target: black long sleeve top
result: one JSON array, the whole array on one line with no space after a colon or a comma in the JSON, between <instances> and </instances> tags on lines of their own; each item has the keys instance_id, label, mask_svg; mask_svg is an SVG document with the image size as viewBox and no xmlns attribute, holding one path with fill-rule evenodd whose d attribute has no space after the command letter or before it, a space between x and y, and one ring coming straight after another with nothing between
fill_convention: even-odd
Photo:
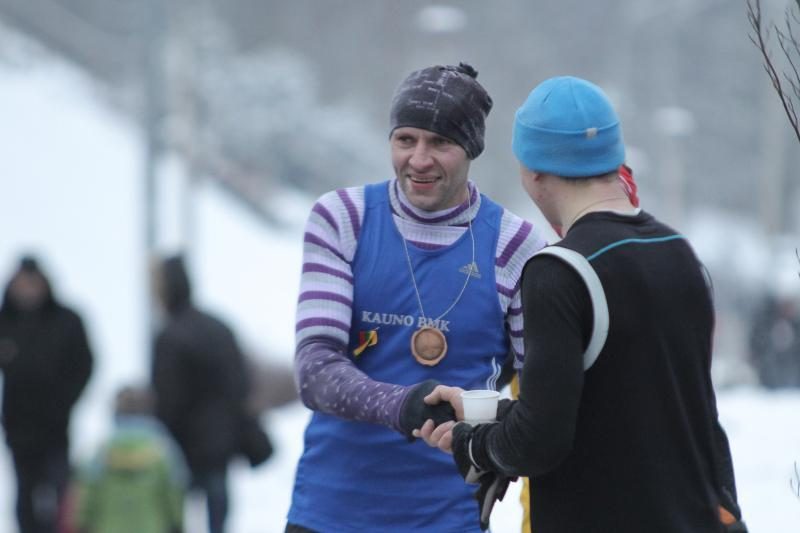
<instances>
[{"instance_id":1,"label":"black long sleeve top","mask_svg":"<svg viewBox=\"0 0 800 533\"><path fill-rule=\"evenodd\" d=\"M713 316L710 294L698 261L686 240L645 212L632 217L605 212L588 214L579 220L560 244L587 257L600 278L608 303L611 325L605 346L594 365L584 372L582 355L592 331L593 314L589 293L579 275L569 265L551 256L534 257L525 268L522 285L525 332L525 362L521 375L519 400L512 405L501 423L483 428L482 449L472 449L480 466L509 475L530 476L532 529L538 533L584 531L719 531L717 509L722 488L736 495L728 445L717 419L716 402L710 376Z\"/></svg>"}]
</instances>

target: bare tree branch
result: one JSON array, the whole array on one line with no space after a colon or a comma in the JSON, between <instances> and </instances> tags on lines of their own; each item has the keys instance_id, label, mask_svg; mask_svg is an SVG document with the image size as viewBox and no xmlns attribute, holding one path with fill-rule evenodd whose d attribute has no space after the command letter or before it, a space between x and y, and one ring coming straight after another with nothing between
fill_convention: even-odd
<instances>
[{"instance_id":1,"label":"bare tree branch","mask_svg":"<svg viewBox=\"0 0 800 533\"><path fill-rule=\"evenodd\" d=\"M792 95L800 101L800 73L797 68L795 59L800 53L800 45L794 36L792 27L799 22L797 16L790 6L785 13L785 23L787 28L785 32L772 23L765 27L762 20L761 5L760 0L747 0L747 17L753 33L749 35L750 40L758 48L761 53L765 69L774 89L780 99L787 117L800 143L800 128ZM791 68L790 73L783 71L779 72L775 66L767 43L770 41L770 30L775 32L780 47ZM795 1L800 11L800 0ZM786 90L783 82L789 86Z\"/></svg>"},{"instance_id":2,"label":"bare tree branch","mask_svg":"<svg viewBox=\"0 0 800 533\"><path fill-rule=\"evenodd\" d=\"M798 263L800 263L800 253L797 248L795 250L796 256L798 260ZM800 277L800 272L798 272L798 277Z\"/></svg>"},{"instance_id":3,"label":"bare tree branch","mask_svg":"<svg viewBox=\"0 0 800 533\"><path fill-rule=\"evenodd\" d=\"M785 21L786 29L785 33L776 28L776 34L781 48L794 74L793 78L784 72L784 78L791 87L796 98L800 97L800 76L793 56L791 50L798 51L798 44L793 32L791 20L788 13Z\"/></svg>"}]
</instances>

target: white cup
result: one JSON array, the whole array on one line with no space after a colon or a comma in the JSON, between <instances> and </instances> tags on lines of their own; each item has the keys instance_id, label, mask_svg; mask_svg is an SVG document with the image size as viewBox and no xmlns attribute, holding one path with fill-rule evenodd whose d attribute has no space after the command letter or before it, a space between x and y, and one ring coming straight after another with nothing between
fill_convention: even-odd
<instances>
[{"instance_id":1,"label":"white cup","mask_svg":"<svg viewBox=\"0 0 800 533\"><path fill-rule=\"evenodd\" d=\"M464 421L472 425L491 422L496 420L497 409L500 393L492 390L470 390L461 392L464 415Z\"/></svg>"}]
</instances>

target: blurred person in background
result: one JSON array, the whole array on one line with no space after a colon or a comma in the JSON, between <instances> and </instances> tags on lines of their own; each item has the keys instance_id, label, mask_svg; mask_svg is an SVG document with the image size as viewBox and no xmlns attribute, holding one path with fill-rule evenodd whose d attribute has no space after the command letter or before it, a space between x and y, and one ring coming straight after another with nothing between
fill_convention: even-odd
<instances>
[{"instance_id":1,"label":"blurred person in background","mask_svg":"<svg viewBox=\"0 0 800 533\"><path fill-rule=\"evenodd\" d=\"M0 312L0 369L3 375L2 420L7 443L10 449L17 480L16 514L21 533L55 533L60 508L69 478L69 427L72 410L89 380L93 366L93 357L82 320L76 312L63 305L55 298L48 279L35 258L27 256L22 258L6 288Z\"/></svg>"},{"instance_id":2,"label":"blurred person in background","mask_svg":"<svg viewBox=\"0 0 800 533\"><path fill-rule=\"evenodd\" d=\"M228 465L235 456L244 454L253 465L261 464L272 452L271 443L252 412L247 411L249 384L246 373L245 359L230 328L218 319L199 309L193 304L191 286L183 258L176 255L157 262L154 274L155 290L165 314L163 326L155 340L151 372L157 416L168 428L183 452L191 474L191 488L200 490L206 496L209 533L223 533L229 509L228 482Z\"/></svg>"},{"instance_id":3,"label":"blurred person in background","mask_svg":"<svg viewBox=\"0 0 800 533\"><path fill-rule=\"evenodd\" d=\"M93 459L81 472L75 496L74 523L76 533L181 533L183 529L183 499L187 481L187 474L182 455L166 429L153 415L153 395L148 388L127 386L120 389L115 398L113 431Z\"/></svg>"},{"instance_id":4,"label":"blurred person in background","mask_svg":"<svg viewBox=\"0 0 800 533\"><path fill-rule=\"evenodd\" d=\"M521 282L526 356L521 374L519 401L506 401L498 410L498 422L478 425L427 422L419 433L430 444L452 453L461 476L490 495L502 495L510 477L530 477L531 530L536 533L613 532L746 532L741 519L728 440L719 422L711 372L714 309L708 278L686 238L640 209L633 209L618 185L619 166L624 162L625 149L618 117L603 90L584 79L567 76L548 79L535 88L516 114L512 146L519 163L523 187L548 221L563 228L564 239L542 251L526 264ZM463 416L460 388L440 386L425 400L433 404L446 400Z\"/></svg>"},{"instance_id":5,"label":"blurred person in background","mask_svg":"<svg viewBox=\"0 0 800 533\"><path fill-rule=\"evenodd\" d=\"M781 293L777 294L767 293L753 315L749 339L750 361L755 370L761 385L770 389L800 387L800 307L797 296L793 293Z\"/></svg>"},{"instance_id":6,"label":"blurred person in background","mask_svg":"<svg viewBox=\"0 0 800 533\"><path fill-rule=\"evenodd\" d=\"M427 406L421 399L440 382L454 382L468 388L499 389L506 382L504 370L520 364L522 320L518 281L525 261L545 243L533 226L481 194L469 175L471 162L483 152L485 121L493 102L470 65L434 66L411 73L397 88L391 105L389 140L395 179L362 187L342 188L323 195L313 207L306 228L296 330L295 372L300 398L314 413L306 431L304 451L298 465L286 532L428 531L433 532L479 532L477 503L449 459L414 439L411 432L429 418L451 420L454 411Z\"/></svg>"}]
</instances>

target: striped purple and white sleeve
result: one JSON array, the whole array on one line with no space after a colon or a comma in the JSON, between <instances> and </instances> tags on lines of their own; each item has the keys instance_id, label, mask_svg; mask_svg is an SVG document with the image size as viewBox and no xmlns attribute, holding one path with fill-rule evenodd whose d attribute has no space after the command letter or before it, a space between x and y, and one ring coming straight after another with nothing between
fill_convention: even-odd
<instances>
[{"instance_id":1,"label":"striped purple and white sleeve","mask_svg":"<svg viewBox=\"0 0 800 533\"><path fill-rule=\"evenodd\" d=\"M352 315L353 275L351 265L357 245L364 213L364 188L347 188L324 194L312 208L305 230L302 272L296 324L295 378L301 400L309 408L348 419L382 424L399 429L399 409L408 392L408 387L374 381L356 367L346 354Z\"/></svg>"},{"instance_id":2,"label":"striped purple and white sleeve","mask_svg":"<svg viewBox=\"0 0 800 533\"><path fill-rule=\"evenodd\" d=\"M500 233L497 248L495 266L497 289L501 307L505 311L506 321L515 358L514 365L516 369L521 369L524 355L523 330L523 321L520 284L521 275L525 265L532 255L548 244L531 223L505 210L502 217Z\"/></svg>"},{"instance_id":3,"label":"striped purple and white sleeve","mask_svg":"<svg viewBox=\"0 0 800 533\"><path fill-rule=\"evenodd\" d=\"M351 266L363 216L363 188L335 190L322 196L313 207L305 227L302 272L297 311L296 341L298 345L310 337L328 337L346 345L348 341L352 309L353 281Z\"/></svg>"}]
</instances>

